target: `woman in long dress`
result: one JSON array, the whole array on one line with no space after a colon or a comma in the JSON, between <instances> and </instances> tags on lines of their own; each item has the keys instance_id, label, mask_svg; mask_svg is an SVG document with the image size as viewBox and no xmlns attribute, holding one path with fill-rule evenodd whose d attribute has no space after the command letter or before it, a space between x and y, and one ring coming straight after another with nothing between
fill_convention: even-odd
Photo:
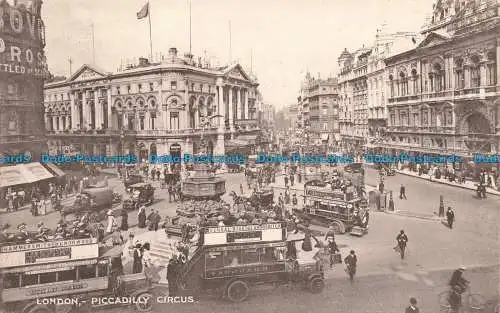
<instances>
[{"instance_id":1,"label":"woman in long dress","mask_svg":"<svg viewBox=\"0 0 500 313\"><path fill-rule=\"evenodd\" d=\"M142 272L142 267L143 269L142 262L142 247L140 243L137 243L134 250L133 261L133 274L140 273Z\"/></svg>"},{"instance_id":2,"label":"woman in long dress","mask_svg":"<svg viewBox=\"0 0 500 313\"><path fill-rule=\"evenodd\" d=\"M138 217L138 227L141 228L145 228L146 226L146 218L145 207L141 207L139 208Z\"/></svg>"}]
</instances>

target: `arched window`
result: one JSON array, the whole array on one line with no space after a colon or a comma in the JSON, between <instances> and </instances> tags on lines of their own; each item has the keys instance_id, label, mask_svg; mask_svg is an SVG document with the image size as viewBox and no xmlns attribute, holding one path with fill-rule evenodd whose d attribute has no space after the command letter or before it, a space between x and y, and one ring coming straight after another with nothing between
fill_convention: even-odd
<instances>
[{"instance_id":1,"label":"arched window","mask_svg":"<svg viewBox=\"0 0 500 313\"><path fill-rule=\"evenodd\" d=\"M463 66L464 62L462 58L458 58L455 62L455 89L461 89L465 88L465 79L464 70Z\"/></svg>"},{"instance_id":2,"label":"arched window","mask_svg":"<svg viewBox=\"0 0 500 313\"><path fill-rule=\"evenodd\" d=\"M497 74L496 70L497 66L496 63L496 55L495 51L490 51L487 56L488 60L487 65L487 85L492 86L490 85L495 85L497 80Z\"/></svg>"},{"instance_id":3,"label":"arched window","mask_svg":"<svg viewBox=\"0 0 500 313\"><path fill-rule=\"evenodd\" d=\"M413 95L417 95L419 93L418 86L418 77L416 69L413 69L411 73L412 87L412 91Z\"/></svg>"},{"instance_id":4,"label":"arched window","mask_svg":"<svg viewBox=\"0 0 500 313\"><path fill-rule=\"evenodd\" d=\"M432 74L430 77L431 81L431 85L432 87L434 92L439 92L443 90L444 90L444 70L440 63L434 63L433 68Z\"/></svg>"},{"instance_id":5,"label":"arched window","mask_svg":"<svg viewBox=\"0 0 500 313\"><path fill-rule=\"evenodd\" d=\"M400 75L400 88L399 95L402 96L406 96L408 93L408 79L405 73L403 72L401 72Z\"/></svg>"},{"instance_id":6,"label":"arched window","mask_svg":"<svg viewBox=\"0 0 500 313\"><path fill-rule=\"evenodd\" d=\"M479 57L476 55L471 58L471 66L470 70L471 80L471 88L476 88L480 86L481 85L480 74L480 61Z\"/></svg>"},{"instance_id":7,"label":"arched window","mask_svg":"<svg viewBox=\"0 0 500 313\"><path fill-rule=\"evenodd\" d=\"M394 82L393 77L391 74L389 77L389 83L390 93L390 97L393 98L395 96L394 91Z\"/></svg>"}]
</instances>

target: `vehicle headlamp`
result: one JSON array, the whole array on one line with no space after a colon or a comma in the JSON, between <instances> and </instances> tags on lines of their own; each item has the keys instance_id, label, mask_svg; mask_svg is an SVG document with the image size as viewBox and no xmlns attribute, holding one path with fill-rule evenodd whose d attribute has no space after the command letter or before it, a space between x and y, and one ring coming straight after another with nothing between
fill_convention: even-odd
<instances>
[{"instance_id":1,"label":"vehicle headlamp","mask_svg":"<svg viewBox=\"0 0 500 313\"><path fill-rule=\"evenodd\" d=\"M349 209L353 208L353 205L352 204L348 204L347 207Z\"/></svg>"}]
</instances>

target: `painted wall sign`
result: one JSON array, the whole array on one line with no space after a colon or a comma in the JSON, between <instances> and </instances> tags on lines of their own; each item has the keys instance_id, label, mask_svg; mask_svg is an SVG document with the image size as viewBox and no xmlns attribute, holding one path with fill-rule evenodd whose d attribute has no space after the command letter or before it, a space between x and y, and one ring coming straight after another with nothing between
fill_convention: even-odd
<instances>
[{"instance_id":1,"label":"painted wall sign","mask_svg":"<svg viewBox=\"0 0 500 313\"><path fill-rule=\"evenodd\" d=\"M7 252L0 253L0 268L18 267L20 266L38 263L49 263L60 262L63 260L78 260L96 258L99 256L99 252L98 243L93 244L70 246L57 247L46 249L37 249L17 251ZM49 244L50 242L45 243Z\"/></svg>"},{"instance_id":2,"label":"painted wall sign","mask_svg":"<svg viewBox=\"0 0 500 313\"><path fill-rule=\"evenodd\" d=\"M272 224L254 225L234 226L212 227L208 228L206 233L218 233L235 232L256 231L254 230L276 229L281 229L282 225L278 223L274 223Z\"/></svg>"},{"instance_id":3,"label":"painted wall sign","mask_svg":"<svg viewBox=\"0 0 500 313\"><path fill-rule=\"evenodd\" d=\"M63 240L54 241L26 244L12 245L1 247L0 252L4 253L5 252L9 252L29 250L36 249L44 249L58 247L72 246L83 245L93 244L97 243L97 238L83 238L85 239Z\"/></svg>"},{"instance_id":4,"label":"painted wall sign","mask_svg":"<svg viewBox=\"0 0 500 313\"><path fill-rule=\"evenodd\" d=\"M204 245L217 245L241 243L256 242L269 242L286 240L286 230L279 222L274 224L254 225L236 226L218 227L208 228L204 235Z\"/></svg>"},{"instance_id":5,"label":"painted wall sign","mask_svg":"<svg viewBox=\"0 0 500 313\"><path fill-rule=\"evenodd\" d=\"M326 200L344 200L344 193L339 193L331 192L315 189L306 189L306 196L309 196L322 198Z\"/></svg>"},{"instance_id":6,"label":"painted wall sign","mask_svg":"<svg viewBox=\"0 0 500 313\"><path fill-rule=\"evenodd\" d=\"M6 289L2 290L1 294L3 302L12 302L38 298L42 297L46 298L65 295L66 294L83 293L91 291L104 290L108 288L108 280L107 276L102 278L95 278L89 279L79 282L68 282L52 283L48 284L17 288Z\"/></svg>"},{"instance_id":7,"label":"painted wall sign","mask_svg":"<svg viewBox=\"0 0 500 313\"><path fill-rule=\"evenodd\" d=\"M230 267L213 270L206 270L206 278L213 278L232 277L240 275L256 274L274 272L280 272L285 271L285 263L278 263L274 264L261 264L252 266Z\"/></svg>"},{"instance_id":8,"label":"painted wall sign","mask_svg":"<svg viewBox=\"0 0 500 313\"><path fill-rule=\"evenodd\" d=\"M36 263L42 263L47 262L64 260L71 259L71 247L63 247L65 248L60 248L40 250L29 251L25 252L25 264Z\"/></svg>"}]
</instances>

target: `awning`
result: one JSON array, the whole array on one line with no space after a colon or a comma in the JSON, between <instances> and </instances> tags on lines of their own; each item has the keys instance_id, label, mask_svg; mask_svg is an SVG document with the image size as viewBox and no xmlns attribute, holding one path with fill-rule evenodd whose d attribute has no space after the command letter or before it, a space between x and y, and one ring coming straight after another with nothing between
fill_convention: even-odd
<instances>
[{"instance_id":1,"label":"awning","mask_svg":"<svg viewBox=\"0 0 500 313\"><path fill-rule=\"evenodd\" d=\"M329 137L329 134L328 133L325 133L321 134L321 140L324 141L328 141Z\"/></svg>"},{"instance_id":2,"label":"awning","mask_svg":"<svg viewBox=\"0 0 500 313\"><path fill-rule=\"evenodd\" d=\"M56 176L61 177L66 175L66 173L57 167L55 164L51 163L44 163L43 165L51 172Z\"/></svg>"},{"instance_id":3,"label":"awning","mask_svg":"<svg viewBox=\"0 0 500 313\"><path fill-rule=\"evenodd\" d=\"M225 143L225 146L228 148L238 148L245 147L249 145L249 142L238 138L238 139L227 140Z\"/></svg>"},{"instance_id":4,"label":"awning","mask_svg":"<svg viewBox=\"0 0 500 313\"><path fill-rule=\"evenodd\" d=\"M33 163L13 165L13 166L0 167L0 187L6 187L24 184L34 183L35 182L54 177L49 171L38 162L33 162Z\"/></svg>"},{"instance_id":5,"label":"awning","mask_svg":"<svg viewBox=\"0 0 500 313\"><path fill-rule=\"evenodd\" d=\"M250 144L256 144L256 143L258 136L259 135L241 135L237 137L237 140L241 140L246 141Z\"/></svg>"}]
</instances>

